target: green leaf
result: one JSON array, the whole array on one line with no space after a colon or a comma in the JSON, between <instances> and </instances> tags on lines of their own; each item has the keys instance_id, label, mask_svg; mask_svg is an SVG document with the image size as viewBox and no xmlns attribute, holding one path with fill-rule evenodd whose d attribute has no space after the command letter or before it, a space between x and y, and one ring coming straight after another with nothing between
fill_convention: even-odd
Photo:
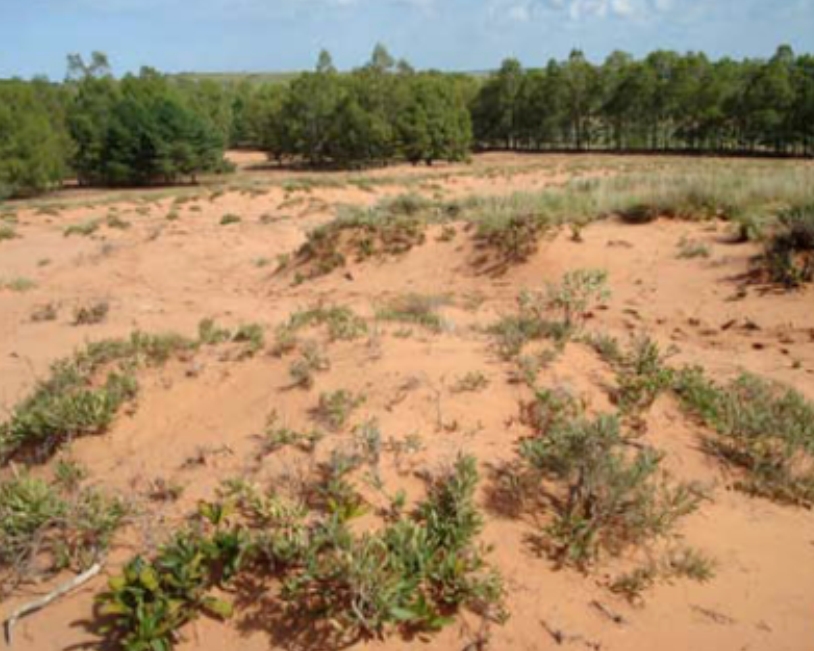
<instances>
[{"instance_id":1,"label":"green leaf","mask_svg":"<svg viewBox=\"0 0 814 651\"><path fill-rule=\"evenodd\" d=\"M391 614L397 621L404 622L408 622L417 619L417 614L413 611L409 609L401 607L394 607L389 610Z\"/></svg>"},{"instance_id":2,"label":"green leaf","mask_svg":"<svg viewBox=\"0 0 814 651\"><path fill-rule=\"evenodd\" d=\"M232 617L234 610L233 605L228 601L211 597L206 597L202 603L202 608L212 614L225 619Z\"/></svg>"},{"instance_id":3,"label":"green leaf","mask_svg":"<svg viewBox=\"0 0 814 651\"><path fill-rule=\"evenodd\" d=\"M139 579L140 583L151 592L155 592L159 590L160 584L158 575L152 566L146 566L140 571Z\"/></svg>"}]
</instances>

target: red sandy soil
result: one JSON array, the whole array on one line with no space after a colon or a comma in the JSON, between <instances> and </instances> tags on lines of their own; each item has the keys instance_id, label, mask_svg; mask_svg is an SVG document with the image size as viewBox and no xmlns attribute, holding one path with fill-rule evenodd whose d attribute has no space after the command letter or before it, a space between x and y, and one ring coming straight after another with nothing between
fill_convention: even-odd
<instances>
[{"instance_id":1,"label":"red sandy soil","mask_svg":"<svg viewBox=\"0 0 814 651\"><path fill-rule=\"evenodd\" d=\"M292 451L257 460L257 436L272 410L297 429L314 425L309 414L320 392L345 388L368 396L353 422L376 416L386 439L419 435L424 449L402 460L386 453L381 474L391 491L403 486L413 498L423 489L414 471L441 466L463 450L479 457L485 490L490 467L515 457L517 441L529 432L519 421L519 403L532 397L528 388L508 382L511 364L499 360L482 328L513 310L518 291L556 281L569 269L606 268L613 294L606 310L595 311L588 328L622 338L643 331L674 352L671 363L699 363L720 380L746 370L786 383L814 400L814 294L767 292L744 282L756 246L730 243L727 224L660 221L636 227L609 220L586 227L580 244L565 231L544 241L532 259L496 277L476 270L471 240L461 227L452 242L440 242L433 227L425 243L400 258L366 262L296 285L290 273L275 273L275 256L295 251L308 230L333 218L335 204L369 204L404 190L396 179L367 191L351 186L313 189L292 209L283 188L271 184L262 196L230 191L212 201L205 196L178 207L179 220L166 221L172 199L163 199L142 216L126 192L112 203L88 208L74 205L51 217L21 206L17 239L0 242L0 278L31 277L38 287L24 294L0 289L0 407L12 408L54 361L87 342L140 330L194 334L201 318L211 317L225 325L260 321L270 332L293 312L322 300L351 307L370 318L381 299L408 292L451 295L452 305L440 308L448 326L441 335L415 328L411 337L396 336L401 324L376 324L372 337L325 345L332 365L311 391L290 390L289 360L264 354L244 362L227 361L212 351L144 373L136 410L120 417L107 435L74 441L69 454L89 469L90 483L124 495L151 508L118 542L105 571L110 573L135 550L153 544L201 498L211 499L222 479L239 476L258 482L304 471L313 460ZM802 651L814 648L814 514L734 492L730 473L699 450L700 427L687 420L670 397L662 397L648 414L645 440L667 453L665 464L676 479L700 480L710 487L711 499L681 524L680 538L716 560L716 577L708 582L658 582L639 607L611 594L603 583L629 565L630 559L615 560L586 575L556 568L527 544L534 523L488 510L483 540L495 547L489 557L505 578L510 621L491 630L491 649L713 650ZM449 197L532 189L569 179L565 157L479 157L473 165L377 170L366 175L407 179L419 173L438 177L422 193ZM16 626L14 648L23 651L94 648L99 640L88 630L93 596L105 587L103 576ZM257 650L292 646L275 614L272 589L226 624L201 618L184 631L183 651ZM586 398L591 412L609 411L613 372L593 351L580 344L571 344L539 377L541 387L567 387ZM466 613L448 630L416 641L394 636L365 646L384 649L464 650L473 639L480 623ZM103 216L112 204L132 226L122 231L103 226L91 237L63 237L64 226ZM186 490L177 504L149 504L145 493L156 478L182 483ZM102 325L73 326L73 308L98 300L110 301L110 314ZM243 152L235 157L243 172L257 179L303 178L301 173L248 169L262 160ZM453 393L455 380L470 371L481 371L491 382L483 393ZM677 244L684 235L710 246L708 259L678 259ZM0 606L0 615L53 587L52 583L25 587ZM47 302L60 306L56 321L32 323L30 313ZM613 166L602 159L580 175L605 174ZM625 620L616 624L591 603L598 601ZM106 195L73 192L65 200L86 202ZM241 215L241 224L219 226L225 213ZM561 645L547 630L562 631ZM502 166L514 173L485 172ZM279 218L261 224L261 214ZM200 456L204 465L184 463Z\"/></svg>"}]
</instances>

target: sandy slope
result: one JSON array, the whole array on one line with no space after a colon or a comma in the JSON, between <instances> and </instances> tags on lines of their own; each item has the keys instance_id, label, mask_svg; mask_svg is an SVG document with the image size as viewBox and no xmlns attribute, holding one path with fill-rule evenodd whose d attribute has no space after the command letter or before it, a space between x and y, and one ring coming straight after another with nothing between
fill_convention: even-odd
<instances>
[{"instance_id":1,"label":"sandy slope","mask_svg":"<svg viewBox=\"0 0 814 651\"><path fill-rule=\"evenodd\" d=\"M728 378L745 369L790 384L814 400L814 294L763 293L743 280L755 247L729 244L726 225L660 222L640 227L605 221L585 229L583 243L572 242L565 232L544 242L531 261L495 277L473 267L475 251L462 227L452 242L439 242L433 229L425 244L399 259L360 264L296 286L290 273L274 273L275 257L297 248L308 229L331 219L337 203L369 204L402 190L395 181L365 190L352 187L316 188L292 208L290 193L275 185L256 197L235 192L182 205L178 221L168 222L169 198L139 215L130 201L114 203L133 227L120 231L103 226L91 238L62 236L64 225L104 215L109 207L71 208L51 217L20 209L19 239L0 243L0 277L29 276L39 286L26 294L0 290L0 406L10 408L47 369L49 363L85 342L140 329L193 334L200 318L214 317L228 326L255 320L272 328L293 312L323 298L372 317L377 301L401 293L450 294L454 304L442 309L448 328L437 336L415 327L411 337L398 336L399 324L378 324L369 339L329 344L317 330L307 336L324 341L332 364L311 392L289 388L288 360L265 355L243 362L226 361L214 350L145 374L136 410L121 417L107 435L74 442L70 454L90 469L90 481L149 506L150 515L138 518L110 559L121 561L134 547L153 544L201 498L211 498L221 480L238 475L259 481L304 473L313 460L291 451L258 460L256 436L272 410L294 427L308 428L319 392L345 388L367 395L353 422L376 416L386 438L420 437L424 449L411 455L384 454L381 472L387 486L419 497L423 487L415 472L442 465L463 450L477 455L483 467L483 503L487 504L489 468L514 456L516 441L528 432L518 419L520 402L531 398L528 389L509 382L510 365L498 359L480 328L512 310L517 292L557 280L566 270L589 267L607 268L613 293L608 309L594 313L589 328L622 337L644 331L674 351L674 363L702 363L714 377ZM730 476L698 450L698 427L687 421L670 398L660 398L649 414L646 440L667 453L666 465L675 476L709 484L713 498L682 525L682 538L717 559L717 576L709 583L660 584L647 594L644 607L633 607L600 585L627 563L625 558L586 577L570 570L556 571L527 544L534 523L489 509L484 539L495 546L491 558L506 580L511 621L492 630L492 649L741 650L803 651L814 646L814 516L805 510L782 507L729 490ZM396 170L406 178L420 173L438 175L427 195L440 191L446 196L516 191L562 181L561 159L492 156L476 161L477 174L465 167ZM278 618L273 585L228 625L201 619L190 627L181 648L198 650L287 648L297 641ZM92 597L105 583L102 578L18 626L15 650L92 649ZM608 394L614 375L594 352L572 343L540 376L541 386L565 386L586 397L592 412L611 410ZM466 615L454 627L423 641L392 639L373 648L465 649L480 624ZM70 324L74 307L99 299L110 300L111 314L104 324L79 328ZM145 494L157 477L182 483L187 488L177 504L149 504ZM483 394L456 394L451 389L457 378L470 371L482 371L491 382ZM676 245L685 234L711 246L710 259L679 260ZM55 322L31 323L32 309L50 301L61 306ZM49 586L30 586L0 607L2 612ZM616 624L593 605L598 600L625 621ZM219 226L225 212L242 216L240 225ZM511 176L488 171L501 166L518 168ZM238 163L248 168L258 160L243 154ZM255 171L256 178L286 173ZM563 633L559 646L550 631Z\"/></svg>"}]
</instances>

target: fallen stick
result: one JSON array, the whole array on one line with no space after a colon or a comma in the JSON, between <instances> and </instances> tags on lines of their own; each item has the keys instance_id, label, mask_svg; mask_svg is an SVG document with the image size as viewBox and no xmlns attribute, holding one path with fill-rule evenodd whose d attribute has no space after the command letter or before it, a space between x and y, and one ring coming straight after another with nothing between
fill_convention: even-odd
<instances>
[{"instance_id":1,"label":"fallen stick","mask_svg":"<svg viewBox=\"0 0 814 651\"><path fill-rule=\"evenodd\" d=\"M12 647L12 631L18 620L40 610L59 598L85 583L100 573L102 566L100 563L96 563L87 570L61 585L46 595L34 601L28 603L20 607L11 614L3 623L6 642L9 647Z\"/></svg>"},{"instance_id":2,"label":"fallen stick","mask_svg":"<svg viewBox=\"0 0 814 651\"><path fill-rule=\"evenodd\" d=\"M612 611L606 606L597 600L591 601L591 605L608 618L615 623L621 625L625 624L626 620L619 614Z\"/></svg>"}]
</instances>

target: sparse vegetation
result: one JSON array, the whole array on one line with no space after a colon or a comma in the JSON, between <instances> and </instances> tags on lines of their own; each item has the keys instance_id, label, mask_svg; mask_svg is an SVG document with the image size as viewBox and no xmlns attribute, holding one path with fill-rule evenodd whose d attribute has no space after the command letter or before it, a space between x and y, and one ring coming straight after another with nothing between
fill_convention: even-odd
<instances>
[{"instance_id":1,"label":"sparse vegetation","mask_svg":"<svg viewBox=\"0 0 814 651\"><path fill-rule=\"evenodd\" d=\"M25 277L18 277L8 280L0 279L0 290L5 290L22 293L35 289L37 287L37 283L33 280Z\"/></svg>"},{"instance_id":2,"label":"sparse vegetation","mask_svg":"<svg viewBox=\"0 0 814 651\"><path fill-rule=\"evenodd\" d=\"M319 421L324 423L328 427L333 430L339 430L345 427L352 412L364 403L365 397L362 395L358 395L343 389L328 393L322 393L319 398L319 403L315 410L315 415Z\"/></svg>"},{"instance_id":3,"label":"sparse vegetation","mask_svg":"<svg viewBox=\"0 0 814 651\"><path fill-rule=\"evenodd\" d=\"M221 618L228 618L232 612L231 604L210 594L213 587L226 584L236 575L241 565L246 543L240 530L226 524L227 510L220 505L202 504L201 509L203 516L198 528L180 532L169 542L163 546L152 561L138 555L126 565L121 574L110 579L107 592L98 597L99 614L110 619L102 630L110 643L127 650L158 649L169 651L175 647L179 628L204 613Z\"/></svg>"},{"instance_id":4,"label":"sparse vegetation","mask_svg":"<svg viewBox=\"0 0 814 651\"><path fill-rule=\"evenodd\" d=\"M501 622L505 616L502 606L502 588L499 577L489 569L474 542L483 524L474 502L477 473L473 457L460 458L453 470L433 480L427 500L418 507L413 518L403 518L377 532L353 536L343 527L329 524L317 536L324 541L320 549L311 547L305 562L285 580L283 596L295 614L309 614L334 625L337 644L346 644L362 638L380 637L394 629L436 631L451 622L449 615L462 606Z\"/></svg>"},{"instance_id":5,"label":"sparse vegetation","mask_svg":"<svg viewBox=\"0 0 814 651\"><path fill-rule=\"evenodd\" d=\"M290 352L296 348L298 343L297 334L305 328L316 327L326 325L330 341L356 339L367 333L367 326L365 321L348 308L318 304L312 308L294 313L290 317L287 322L276 329L274 353L280 355Z\"/></svg>"},{"instance_id":6,"label":"sparse vegetation","mask_svg":"<svg viewBox=\"0 0 814 651\"><path fill-rule=\"evenodd\" d=\"M78 307L74 312L73 324L78 326L83 325L93 325L101 323L105 321L110 310L110 306L108 301L105 300Z\"/></svg>"},{"instance_id":7,"label":"sparse vegetation","mask_svg":"<svg viewBox=\"0 0 814 651\"><path fill-rule=\"evenodd\" d=\"M478 392L485 390L489 385L489 378L481 372L477 371L472 371L459 378L452 387L453 392L457 393Z\"/></svg>"},{"instance_id":8,"label":"sparse vegetation","mask_svg":"<svg viewBox=\"0 0 814 651\"><path fill-rule=\"evenodd\" d=\"M0 462L26 450L36 458L46 458L63 443L73 438L101 433L109 427L122 405L134 398L139 388L133 370L140 364L162 364L173 354L193 347L193 343L176 335L152 335L136 332L129 339L107 340L91 344L70 358L56 362L52 367L50 378L40 382L31 395L15 407L8 421L0 425Z\"/></svg>"},{"instance_id":9,"label":"sparse vegetation","mask_svg":"<svg viewBox=\"0 0 814 651\"><path fill-rule=\"evenodd\" d=\"M241 217L237 215L229 213L222 216L219 222L221 226L226 226L239 223L243 220Z\"/></svg>"},{"instance_id":10,"label":"sparse vegetation","mask_svg":"<svg viewBox=\"0 0 814 651\"><path fill-rule=\"evenodd\" d=\"M727 385L721 386L708 379L700 368L683 368L676 376L675 388L685 408L713 429L716 434L706 437L705 446L710 452L743 471L735 486L745 492L793 504L814 504L814 406L795 391L751 375L743 375Z\"/></svg>"},{"instance_id":11,"label":"sparse vegetation","mask_svg":"<svg viewBox=\"0 0 814 651\"><path fill-rule=\"evenodd\" d=\"M709 246L701 242L690 239L686 237L682 237L678 244L678 257L681 259L708 258L710 257L711 253Z\"/></svg>"},{"instance_id":12,"label":"sparse vegetation","mask_svg":"<svg viewBox=\"0 0 814 651\"><path fill-rule=\"evenodd\" d=\"M106 217L105 224L110 228L121 230L126 230L131 227L131 223L120 216L115 214L111 214Z\"/></svg>"},{"instance_id":13,"label":"sparse vegetation","mask_svg":"<svg viewBox=\"0 0 814 651\"><path fill-rule=\"evenodd\" d=\"M765 261L771 280L787 287L793 288L814 280L814 202L792 208L782 213L778 223L766 246Z\"/></svg>"},{"instance_id":14,"label":"sparse vegetation","mask_svg":"<svg viewBox=\"0 0 814 651\"><path fill-rule=\"evenodd\" d=\"M421 326L433 332L440 332L444 326L444 320L437 311L439 307L446 305L450 302L450 297L413 294L408 294L396 297L385 302L376 312L376 318L383 321L392 321Z\"/></svg>"},{"instance_id":15,"label":"sparse vegetation","mask_svg":"<svg viewBox=\"0 0 814 651\"><path fill-rule=\"evenodd\" d=\"M241 324L234 333L231 341L243 344L243 350L240 357L252 357L261 351L265 345L265 331L262 325L258 324Z\"/></svg>"},{"instance_id":16,"label":"sparse vegetation","mask_svg":"<svg viewBox=\"0 0 814 651\"><path fill-rule=\"evenodd\" d=\"M311 389L315 381L314 374L317 372L322 372L330 369L330 361L322 353L314 342L308 342L302 348L302 353L300 358L292 362L289 371L295 385L307 389Z\"/></svg>"},{"instance_id":17,"label":"sparse vegetation","mask_svg":"<svg viewBox=\"0 0 814 651\"><path fill-rule=\"evenodd\" d=\"M615 401L624 413L637 415L649 408L660 394L670 388L673 377L672 371L666 366L664 358L657 343L643 335L632 340L628 351L621 353L614 351L616 358L614 363L617 373L618 386L615 393Z\"/></svg>"},{"instance_id":18,"label":"sparse vegetation","mask_svg":"<svg viewBox=\"0 0 814 651\"><path fill-rule=\"evenodd\" d=\"M109 497L94 489L80 487L82 477L72 472L69 482L66 466L62 466L58 476L59 481L51 483L24 473L0 482L0 598L21 582L41 579L63 569L83 570L99 559L109 546L112 536L126 514L126 507L120 499Z\"/></svg>"},{"instance_id":19,"label":"sparse vegetation","mask_svg":"<svg viewBox=\"0 0 814 651\"><path fill-rule=\"evenodd\" d=\"M69 237L73 235L77 235L87 237L95 233L101 227L101 221L97 219L93 219L88 221L66 227L63 233L65 237Z\"/></svg>"},{"instance_id":20,"label":"sparse vegetation","mask_svg":"<svg viewBox=\"0 0 814 651\"><path fill-rule=\"evenodd\" d=\"M379 204L371 209L343 208L336 220L309 233L307 240L297 253L298 264L310 266L310 276L324 275L346 264L346 256L350 254L361 260L375 256L396 255L404 253L425 242L426 219L418 212L418 205L414 200L403 199Z\"/></svg>"},{"instance_id":21,"label":"sparse vegetation","mask_svg":"<svg viewBox=\"0 0 814 651\"><path fill-rule=\"evenodd\" d=\"M679 519L697 508L701 493L698 487L687 484L670 485L660 470L661 455L647 447L631 454L626 450L617 417L602 415L593 420L564 418L557 412L550 418L544 433L523 443L521 455L532 475L532 499L554 509L553 519L543 528L541 543L557 561L585 568L603 553L617 555L629 547L643 544L669 533Z\"/></svg>"}]
</instances>

